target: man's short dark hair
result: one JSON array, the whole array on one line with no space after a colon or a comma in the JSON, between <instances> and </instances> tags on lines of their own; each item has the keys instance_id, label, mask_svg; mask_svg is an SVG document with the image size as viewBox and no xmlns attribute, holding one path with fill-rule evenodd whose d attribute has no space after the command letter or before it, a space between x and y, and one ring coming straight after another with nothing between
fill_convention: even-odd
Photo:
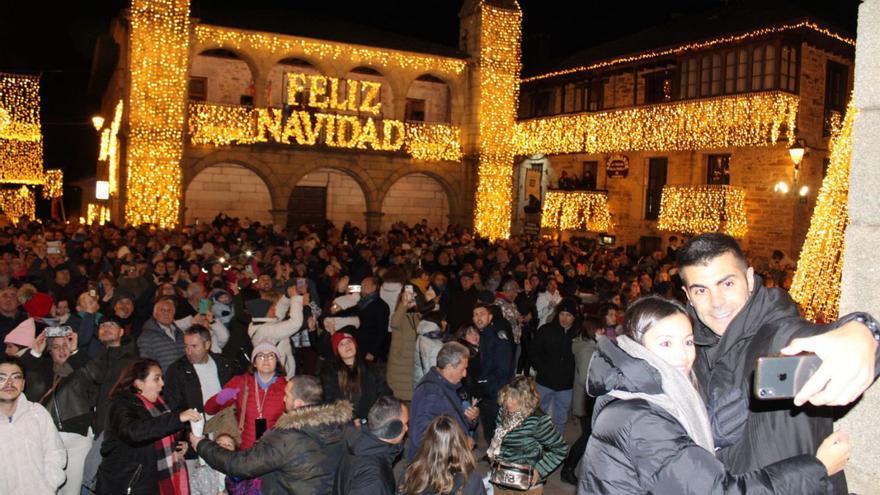
<instances>
[{"instance_id":1,"label":"man's short dark hair","mask_svg":"<svg viewBox=\"0 0 880 495\"><path fill-rule=\"evenodd\" d=\"M212 337L211 330L203 325L196 324L191 326L184 331L184 335L186 336L199 335L204 342L212 342Z\"/></svg>"},{"instance_id":2,"label":"man's short dark hair","mask_svg":"<svg viewBox=\"0 0 880 495\"><path fill-rule=\"evenodd\" d=\"M396 438L402 434L405 426L402 420L403 410L403 405L401 401L391 396L383 396L376 401L369 411L368 416L368 428L373 435L380 439L388 440Z\"/></svg>"},{"instance_id":3,"label":"man's short dark hair","mask_svg":"<svg viewBox=\"0 0 880 495\"><path fill-rule=\"evenodd\" d=\"M323 399L323 390L320 382L316 377L308 375L299 375L291 378L292 386L294 397L299 399L308 405L315 405L321 403Z\"/></svg>"},{"instance_id":4,"label":"man's short dark hair","mask_svg":"<svg viewBox=\"0 0 880 495\"><path fill-rule=\"evenodd\" d=\"M15 356L9 356L5 354L0 355L0 365L7 364L11 364L17 366L20 370L23 376L25 375L25 369L21 359Z\"/></svg>"},{"instance_id":5,"label":"man's short dark hair","mask_svg":"<svg viewBox=\"0 0 880 495\"><path fill-rule=\"evenodd\" d=\"M712 260L724 254L731 253L740 264L742 269L745 271L749 265L737 241L732 237L725 234L717 233L706 233L698 236L688 241L683 247L678 250L676 257L676 261L679 271L688 266L701 265L706 265Z\"/></svg>"}]
</instances>

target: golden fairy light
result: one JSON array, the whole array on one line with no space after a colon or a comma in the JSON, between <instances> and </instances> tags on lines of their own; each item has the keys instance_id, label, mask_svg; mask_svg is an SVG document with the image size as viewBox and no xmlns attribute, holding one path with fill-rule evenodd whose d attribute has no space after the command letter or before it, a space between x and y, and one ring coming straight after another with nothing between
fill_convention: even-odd
<instances>
[{"instance_id":1,"label":"golden fairy light","mask_svg":"<svg viewBox=\"0 0 880 495\"><path fill-rule=\"evenodd\" d=\"M63 171L60 169L51 169L45 171L45 179L43 190L43 195L44 199L57 199L63 197Z\"/></svg>"},{"instance_id":2,"label":"golden fairy light","mask_svg":"<svg viewBox=\"0 0 880 495\"><path fill-rule=\"evenodd\" d=\"M363 65L393 69L415 70L439 74L445 76L456 76L465 70L466 61L462 59L414 53L320 40L239 30L206 24L200 24L195 27L195 42L200 45L248 52L253 51L290 55L295 54L311 59L333 61L357 61Z\"/></svg>"},{"instance_id":3,"label":"golden fairy light","mask_svg":"<svg viewBox=\"0 0 880 495\"><path fill-rule=\"evenodd\" d=\"M599 232L609 232L613 227L611 216L608 206L606 193L593 191L549 191L545 194L542 212L541 227L557 230L575 230Z\"/></svg>"},{"instance_id":4,"label":"golden fairy light","mask_svg":"<svg viewBox=\"0 0 880 495\"><path fill-rule=\"evenodd\" d=\"M479 7L481 15L481 40L476 80L479 85L478 118L478 137L479 155L474 226L477 233L492 240L508 238L510 234L513 194L513 165L514 153L509 141L514 129L519 88L521 27L522 13L515 1L513 10L496 7L482 1Z\"/></svg>"},{"instance_id":5,"label":"golden fairy light","mask_svg":"<svg viewBox=\"0 0 880 495\"><path fill-rule=\"evenodd\" d=\"M665 186L662 191L659 217L657 227L660 230L694 234L709 232L722 232L734 237L743 238L747 232L747 223L744 203L745 193L742 188L725 185L692 185L690 186Z\"/></svg>"},{"instance_id":6,"label":"golden fairy light","mask_svg":"<svg viewBox=\"0 0 880 495\"><path fill-rule=\"evenodd\" d=\"M0 121L6 125L0 125L0 183L41 184L43 179L43 141L40 122L40 112L39 77L35 76L6 73L0 73Z\"/></svg>"},{"instance_id":7,"label":"golden fairy light","mask_svg":"<svg viewBox=\"0 0 880 495\"><path fill-rule=\"evenodd\" d=\"M852 46L855 46L855 40L841 35L810 21L803 21L796 23L767 27L740 34L720 37L705 41L689 43L662 50L655 50L599 62L589 65L560 70L523 79L522 82L528 82L599 69L609 67L620 64L633 62L706 49L719 45L741 42L764 37L768 35L800 29L806 29L814 31Z\"/></svg>"},{"instance_id":8,"label":"golden fairy light","mask_svg":"<svg viewBox=\"0 0 880 495\"><path fill-rule=\"evenodd\" d=\"M820 319L831 321L837 319L839 308L843 259L845 244L845 231L849 220L847 204L848 200L853 128L857 112L851 102L842 124L834 128L830 145L830 163L818 195L810 226L799 259L790 291L792 298L802 306L806 318L813 320Z\"/></svg>"},{"instance_id":9,"label":"golden fairy light","mask_svg":"<svg viewBox=\"0 0 880 495\"><path fill-rule=\"evenodd\" d=\"M19 189L4 189L0 190L0 208L10 221L17 225L21 216L25 215L31 220L35 220L35 198L33 192L26 186L22 185Z\"/></svg>"},{"instance_id":10,"label":"golden fairy light","mask_svg":"<svg viewBox=\"0 0 880 495\"><path fill-rule=\"evenodd\" d=\"M127 200L125 206L126 221L130 224L154 223L162 227L172 227L177 224L181 194L181 180L180 161L182 156L186 106L185 98L188 82L190 29L189 0L133 0L131 8L131 75L130 92Z\"/></svg>"},{"instance_id":11,"label":"golden fairy light","mask_svg":"<svg viewBox=\"0 0 880 495\"><path fill-rule=\"evenodd\" d=\"M787 93L776 91L692 101L656 104L618 110L534 119L517 123L514 147L518 154L551 153L598 153L628 151L665 151L731 147L774 145L783 129L789 143L793 142L799 97Z\"/></svg>"},{"instance_id":12,"label":"golden fairy light","mask_svg":"<svg viewBox=\"0 0 880 495\"><path fill-rule=\"evenodd\" d=\"M348 115L339 115L302 111L292 112L285 122L282 117L281 109L269 108L253 108L245 106L208 103L190 103L189 128L190 139L193 144L221 146L233 144L243 145L269 141L310 146L321 144L340 148L394 151L402 148L407 154L420 161L461 161L462 155L459 127L438 123L403 122L391 119L377 120Z\"/></svg>"}]
</instances>

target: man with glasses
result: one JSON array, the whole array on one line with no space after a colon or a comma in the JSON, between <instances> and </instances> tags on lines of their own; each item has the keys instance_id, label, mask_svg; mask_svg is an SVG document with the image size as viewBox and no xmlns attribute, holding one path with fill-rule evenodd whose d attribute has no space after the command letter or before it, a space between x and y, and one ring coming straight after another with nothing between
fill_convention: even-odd
<instances>
[{"instance_id":1,"label":"man with glasses","mask_svg":"<svg viewBox=\"0 0 880 495\"><path fill-rule=\"evenodd\" d=\"M67 460L67 455L57 430L48 412L41 406L26 399L22 393L26 384L22 365L18 359L10 356L0 356L0 443L8 454L0 464L0 493L55 493L65 480L64 468Z\"/></svg>"}]
</instances>

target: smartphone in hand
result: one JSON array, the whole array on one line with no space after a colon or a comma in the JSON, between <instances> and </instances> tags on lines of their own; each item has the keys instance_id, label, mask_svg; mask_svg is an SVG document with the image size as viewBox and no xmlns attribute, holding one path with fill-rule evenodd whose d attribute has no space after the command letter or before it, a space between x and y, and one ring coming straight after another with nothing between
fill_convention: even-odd
<instances>
[{"instance_id":1,"label":"smartphone in hand","mask_svg":"<svg viewBox=\"0 0 880 495\"><path fill-rule=\"evenodd\" d=\"M775 355L759 357L754 376L754 394L759 399L793 399L804 385L821 365L822 361L817 355L810 353L804 353L792 356Z\"/></svg>"}]
</instances>

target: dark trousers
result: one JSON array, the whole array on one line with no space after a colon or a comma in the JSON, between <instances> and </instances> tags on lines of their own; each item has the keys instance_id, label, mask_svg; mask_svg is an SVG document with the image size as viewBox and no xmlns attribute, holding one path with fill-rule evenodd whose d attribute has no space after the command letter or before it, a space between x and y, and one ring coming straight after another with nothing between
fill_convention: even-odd
<instances>
[{"instance_id":1,"label":"dark trousers","mask_svg":"<svg viewBox=\"0 0 880 495\"><path fill-rule=\"evenodd\" d=\"M572 471L577 476L576 469L578 464L583 456L589 439L591 435L591 426L593 398L588 397L588 415L579 418L581 429L581 434L572 446L564 462L562 469Z\"/></svg>"},{"instance_id":2,"label":"dark trousers","mask_svg":"<svg viewBox=\"0 0 880 495\"><path fill-rule=\"evenodd\" d=\"M483 398L478 405L480 412L479 414L481 423L483 428L484 437L487 443L490 443L494 435L496 427L496 419L498 412L498 404L496 398L492 397L493 398Z\"/></svg>"}]
</instances>

